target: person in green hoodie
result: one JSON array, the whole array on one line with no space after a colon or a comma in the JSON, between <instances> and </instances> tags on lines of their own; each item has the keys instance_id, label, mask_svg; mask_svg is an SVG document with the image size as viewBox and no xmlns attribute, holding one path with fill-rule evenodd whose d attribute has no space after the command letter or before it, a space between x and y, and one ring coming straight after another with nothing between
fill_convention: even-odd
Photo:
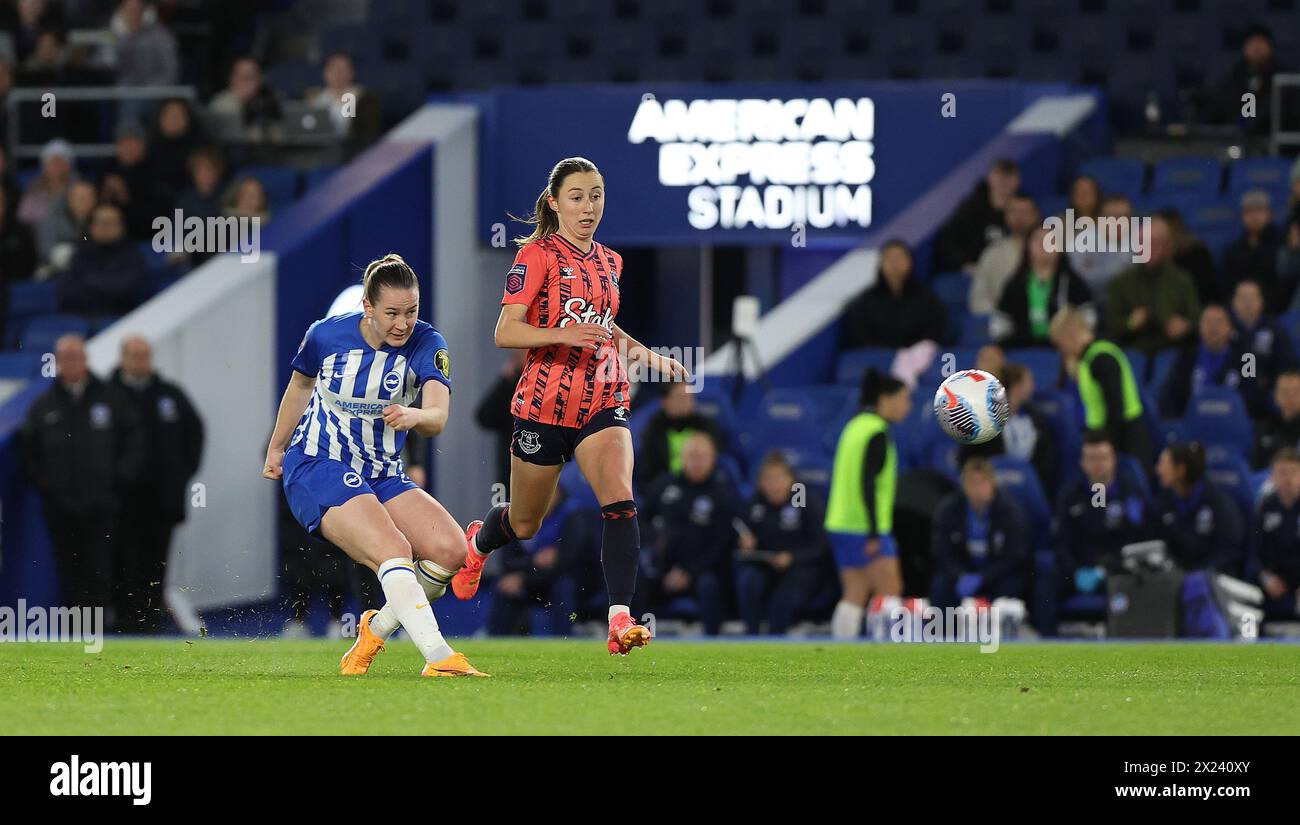
<instances>
[{"instance_id":1,"label":"person in green hoodie","mask_svg":"<svg viewBox=\"0 0 1300 825\"><path fill-rule=\"evenodd\" d=\"M841 433L835 455L825 525L840 574L843 594L830 620L834 638L856 638L860 633L869 599L873 596L901 596L902 580L897 544L892 534L893 507L898 471L897 453L889 426L905 419L911 407L910 393L901 381L872 369L864 377L861 392L861 411L849 421Z\"/></svg>"},{"instance_id":2,"label":"person in green hoodie","mask_svg":"<svg viewBox=\"0 0 1300 825\"><path fill-rule=\"evenodd\" d=\"M1164 218L1157 216L1150 219L1145 245L1149 260L1136 264L1120 273L1107 287L1106 306L1106 336L1122 347L1133 347L1150 354L1162 349L1184 343L1194 331L1193 319L1199 318L1200 304L1195 285L1190 275L1174 263L1169 225Z\"/></svg>"}]
</instances>

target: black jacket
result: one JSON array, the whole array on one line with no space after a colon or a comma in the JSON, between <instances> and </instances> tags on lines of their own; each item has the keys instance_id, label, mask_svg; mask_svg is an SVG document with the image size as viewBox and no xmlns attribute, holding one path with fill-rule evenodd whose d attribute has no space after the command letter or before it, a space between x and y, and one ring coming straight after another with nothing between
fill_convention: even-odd
<instances>
[{"instance_id":1,"label":"black jacket","mask_svg":"<svg viewBox=\"0 0 1300 825\"><path fill-rule=\"evenodd\" d=\"M176 523L184 520L188 509L189 481L197 473L203 452L204 426L193 405L180 387L154 374L144 387L136 389L123 382L120 368L114 372L110 382L133 407L146 435L146 457L143 472L134 489L155 503L159 517Z\"/></svg>"},{"instance_id":2,"label":"black jacket","mask_svg":"<svg viewBox=\"0 0 1300 825\"><path fill-rule=\"evenodd\" d=\"M1244 233L1225 249L1220 277L1220 294L1224 300L1229 300L1237 284L1244 279L1258 280L1262 287L1268 312L1275 313L1286 311L1295 284L1282 284L1277 277L1277 263L1278 251L1283 241L1281 234L1274 225L1270 224L1264 228L1258 240L1253 245Z\"/></svg>"},{"instance_id":3,"label":"black jacket","mask_svg":"<svg viewBox=\"0 0 1300 825\"><path fill-rule=\"evenodd\" d=\"M999 341L1005 347L1044 347L1052 345L1047 337L1034 337L1029 316L1028 283L1030 276L1028 270L1023 267L1004 287L997 309L1008 318L1012 325L1010 333ZM1092 299L1091 291L1085 282L1067 266L1063 265L1054 276L1049 301L1047 318L1048 322L1063 305L1078 307L1090 303Z\"/></svg>"},{"instance_id":4,"label":"black jacket","mask_svg":"<svg viewBox=\"0 0 1300 825\"><path fill-rule=\"evenodd\" d=\"M1292 592L1300 587L1300 501L1288 508L1282 503L1275 492L1264 499L1254 516L1251 540L1251 551L1252 573L1267 569L1284 580Z\"/></svg>"},{"instance_id":5,"label":"black jacket","mask_svg":"<svg viewBox=\"0 0 1300 825\"><path fill-rule=\"evenodd\" d=\"M931 551L936 573L955 579L966 573L977 572L989 583L1008 576L1025 575L1029 568L1029 542L1026 521L1018 506L1004 492L998 492L990 506L990 522L987 546L983 548L984 564L977 567L977 556L981 549L972 546L968 539L968 506L965 496L959 491L948 496L941 502L936 512L931 534Z\"/></svg>"},{"instance_id":6,"label":"black jacket","mask_svg":"<svg viewBox=\"0 0 1300 825\"><path fill-rule=\"evenodd\" d=\"M124 491L140 478L146 463L145 434L134 408L115 386L91 375L79 401L60 383L56 383L32 405L22 430L22 450L27 476L49 504L68 514L106 514L114 512Z\"/></svg>"},{"instance_id":7,"label":"black jacket","mask_svg":"<svg viewBox=\"0 0 1300 825\"><path fill-rule=\"evenodd\" d=\"M1003 211L996 209L990 204L987 181L981 181L972 192L958 207L938 233L935 245L933 271L937 273L954 272L961 270L965 265L975 263L986 245L1007 235Z\"/></svg>"},{"instance_id":8,"label":"black jacket","mask_svg":"<svg viewBox=\"0 0 1300 825\"><path fill-rule=\"evenodd\" d=\"M649 484L662 475L671 471L671 447L669 434L688 430L705 432L711 436L718 451L724 452L727 446L720 427L710 418L698 413L682 418L670 419L661 408L652 415L641 437L636 456L635 476L639 486Z\"/></svg>"},{"instance_id":9,"label":"black jacket","mask_svg":"<svg viewBox=\"0 0 1300 825\"><path fill-rule=\"evenodd\" d=\"M737 517L738 496L733 486L725 481L717 470L714 475L703 484L692 484L681 475L665 475L653 484L640 509L643 531L643 547L649 549L649 567L654 575L661 575L678 566L694 578L707 571L724 573L736 543L733 519Z\"/></svg>"},{"instance_id":10,"label":"black jacket","mask_svg":"<svg viewBox=\"0 0 1300 825\"><path fill-rule=\"evenodd\" d=\"M1007 454L1007 427L1032 427L1033 449L1028 457L1044 490L1055 489L1058 476L1059 459L1057 446L1053 438L1053 431L1048 425L1047 419L1037 410L1031 402L1023 407L1017 415L1022 418L1010 418L1002 432L989 441L976 445L964 445L960 451L960 463L973 456L991 456Z\"/></svg>"},{"instance_id":11,"label":"black jacket","mask_svg":"<svg viewBox=\"0 0 1300 825\"><path fill-rule=\"evenodd\" d=\"M1183 418L1194 390L1194 379L1200 352L1200 343L1181 348L1174 366L1169 371L1161 388L1158 404L1161 417L1171 419ZM1202 387L1215 386L1238 388L1243 382L1241 372L1242 362L1240 349L1233 343L1228 346L1227 352L1220 367L1211 375L1202 376Z\"/></svg>"},{"instance_id":12,"label":"black jacket","mask_svg":"<svg viewBox=\"0 0 1300 825\"><path fill-rule=\"evenodd\" d=\"M480 427L493 433L497 439L496 460L496 478L499 482L508 484L510 476L510 446L513 435L514 418L511 413L511 402L518 383L520 373L513 373L509 376L500 375L482 398L475 411L475 418Z\"/></svg>"},{"instance_id":13,"label":"black jacket","mask_svg":"<svg viewBox=\"0 0 1300 825\"><path fill-rule=\"evenodd\" d=\"M1253 469L1259 470L1268 467L1274 454L1283 447L1300 448L1300 416L1289 420L1283 418L1280 412L1274 410L1267 412L1255 420L1255 445L1251 463Z\"/></svg>"},{"instance_id":14,"label":"black jacket","mask_svg":"<svg viewBox=\"0 0 1300 825\"><path fill-rule=\"evenodd\" d=\"M1098 497L1091 483L1081 476L1062 492L1057 502L1053 526L1058 574L1068 579L1081 567L1101 566L1113 570L1118 569L1121 549L1124 545L1149 539L1153 530L1150 524L1150 502L1138 480L1123 466L1117 468L1115 481L1104 491L1104 499Z\"/></svg>"},{"instance_id":15,"label":"black jacket","mask_svg":"<svg viewBox=\"0 0 1300 825\"><path fill-rule=\"evenodd\" d=\"M774 507L760 492L751 501L744 515L744 522L755 537L758 551L791 553L795 564L818 566L828 559L826 534L823 526L825 514L824 503L810 495L803 506L795 506L790 500Z\"/></svg>"},{"instance_id":16,"label":"black jacket","mask_svg":"<svg viewBox=\"0 0 1300 825\"><path fill-rule=\"evenodd\" d=\"M1208 481L1203 481L1187 502L1180 502L1172 490L1162 489L1154 496L1152 520L1157 538L1165 541L1171 558L1184 570L1198 570L1207 568L1237 576L1244 554L1244 538L1241 516L1233 499Z\"/></svg>"},{"instance_id":17,"label":"black jacket","mask_svg":"<svg viewBox=\"0 0 1300 825\"><path fill-rule=\"evenodd\" d=\"M147 285L147 274L145 262L138 248L129 242L107 244L87 243L78 249L58 284L59 306L62 311L85 315L117 315L124 314L135 308L145 296Z\"/></svg>"},{"instance_id":18,"label":"black jacket","mask_svg":"<svg viewBox=\"0 0 1300 825\"><path fill-rule=\"evenodd\" d=\"M893 348L905 347L927 339L942 343L946 340L946 313L942 302L928 286L917 281L914 274L906 280L901 294L895 295L882 277L846 309L842 338L846 348L873 346Z\"/></svg>"}]
</instances>

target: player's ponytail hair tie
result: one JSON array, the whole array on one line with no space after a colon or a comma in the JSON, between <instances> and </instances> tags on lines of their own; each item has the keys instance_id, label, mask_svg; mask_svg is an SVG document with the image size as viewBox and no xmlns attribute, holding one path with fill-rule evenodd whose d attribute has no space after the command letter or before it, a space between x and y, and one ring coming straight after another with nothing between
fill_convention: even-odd
<instances>
[{"instance_id":1,"label":"player's ponytail hair tie","mask_svg":"<svg viewBox=\"0 0 1300 825\"><path fill-rule=\"evenodd\" d=\"M522 218L507 213L511 219L534 226L533 231L527 236L521 236L514 239L516 244L521 247L548 235L556 233L559 228L558 215L548 204L548 197L558 198L564 180L571 174L588 172L601 173L595 164L583 157L571 157L559 161L550 173L547 184L539 194L532 215Z\"/></svg>"},{"instance_id":2,"label":"player's ponytail hair tie","mask_svg":"<svg viewBox=\"0 0 1300 825\"><path fill-rule=\"evenodd\" d=\"M377 304L383 289L389 287L404 290L418 289L418 280L413 270L399 254L391 253L369 263L366 268L363 277L363 293L366 299L372 305Z\"/></svg>"}]
</instances>

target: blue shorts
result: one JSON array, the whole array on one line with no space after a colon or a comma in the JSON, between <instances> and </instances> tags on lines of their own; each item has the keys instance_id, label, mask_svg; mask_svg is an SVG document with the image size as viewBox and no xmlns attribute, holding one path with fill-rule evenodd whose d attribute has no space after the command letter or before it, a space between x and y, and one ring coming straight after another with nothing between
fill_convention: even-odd
<instances>
[{"instance_id":1,"label":"blue shorts","mask_svg":"<svg viewBox=\"0 0 1300 825\"><path fill-rule=\"evenodd\" d=\"M835 562L839 568L859 568L868 566L874 559L885 558L896 558L898 554L897 542L892 535L879 535L880 549L876 557L868 557L865 552L866 534L831 532L828 533Z\"/></svg>"},{"instance_id":2,"label":"blue shorts","mask_svg":"<svg viewBox=\"0 0 1300 825\"><path fill-rule=\"evenodd\" d=\"M311 457L296 449L291 449L284 455L282 481L286 497L294 517L309 533L318 534L322 517L328 509L341 505L358 495L374 494L382 504L409 490L419 488L403 471L400 475L365 478L344 462L324 457Z\"/></svg>"}]
</instances>

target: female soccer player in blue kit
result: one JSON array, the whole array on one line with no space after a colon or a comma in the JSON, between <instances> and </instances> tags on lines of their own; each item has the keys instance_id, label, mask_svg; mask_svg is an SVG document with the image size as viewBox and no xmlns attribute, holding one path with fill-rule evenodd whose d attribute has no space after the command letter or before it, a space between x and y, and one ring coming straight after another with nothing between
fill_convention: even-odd
<instances>
[{"instance_id":1,"label":"female soccer player in blue kit","mask_svg":"<svg viewBox=\"0 0 1300 825\"><path fill-rule=\"evenodd\" d=\"M266 456L263 477L281 480L294 517L310 532L318 533L377 574L387 602L381 610L367 610L359 622L356 642L340 662L343 675L364 674L386 639L401 624L426 659L423 676L485 676L445 642L431 608L466 557L466 535L442 505L404 475L400 454L408 431L431 437L442 432L449 414L450 362L445 339L429 324L418 319L419 291L415 273L399 255L390 254L366 266L363 311L325 318L310 326L292 363L293 374L284 394ZM419 393L422 406L411 406Z\"/></svg>"}]
</instances>

